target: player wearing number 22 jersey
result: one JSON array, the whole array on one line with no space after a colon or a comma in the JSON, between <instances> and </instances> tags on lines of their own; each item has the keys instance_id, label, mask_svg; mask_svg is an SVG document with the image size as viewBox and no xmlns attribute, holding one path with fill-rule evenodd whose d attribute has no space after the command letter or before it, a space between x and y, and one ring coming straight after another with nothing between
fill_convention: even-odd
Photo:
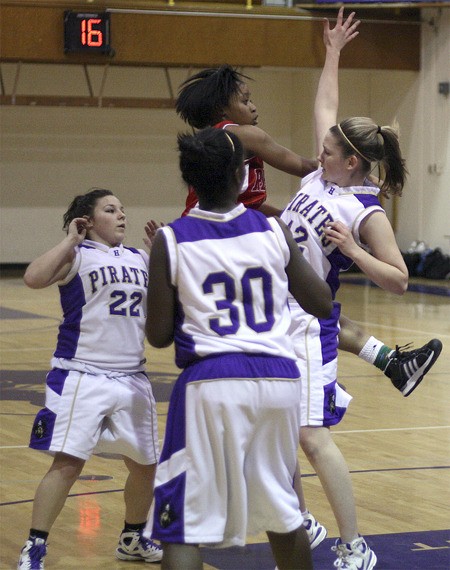
<instances>
[{"instance_id":1,"label":"player wearing number 22 jersey","mask_svg":"<svg viewBox=\"0 0 450 570\"><path fill-rule=\"evenodd\" d=\"M145 251L125 247L121 244L113 248L85 239L79 247L72 267L64 282L60 283L59 287L64 320L60 326L55 357L77 361L109 370L140 371L144 370L144 343L145 303L148 280L148 256Z\"/></svg>"},{"instance_id":2,"label":"player wearing number 22 jersey","mask_svg":"<svg viewBox=\"0 0 450 570\"><path fill-rule=\"evenodd\" d=\"M53 369L47 374L46 406L37 415L32 431L30 447L53 452L61 451L86 460L93 453L107 452L122 453L141 463L154 463L158 458L158 449L155 404L149 381L145 373L144 340L144 327L146 315L146 297L148 282L148 255L145 251L124 247L122 243L114 247L86 239L75 249L76 255L66 278L58 283L63 316L52 361ZM127 413L133 413L133 420L129 421ZM109 424L104 421L104 415L109 415Z\"/></svg>"}]
</instances>

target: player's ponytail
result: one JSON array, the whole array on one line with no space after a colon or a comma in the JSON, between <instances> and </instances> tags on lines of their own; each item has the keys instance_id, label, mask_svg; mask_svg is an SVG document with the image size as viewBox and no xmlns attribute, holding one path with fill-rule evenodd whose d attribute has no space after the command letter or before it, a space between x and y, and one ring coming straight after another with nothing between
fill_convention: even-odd
<instances>
[{"instance_id":1,"label":"player's ponytail","mask_svg":"<svg viewBox=\"0 0 450 570\"><path fill-rule=\"evenodd\" d=\"M369 174L373 167L373 163L377 163L379 167L379 177L382 181L381 190L384 195L395 194L400 195L406 180L407 172L404 159L402 158L397 131L394 127L377 125L370 118L362 117L353 117L344 120L337 125L331 128L331 132L336 136L345 156L356 155L361 161L363 172Z\"/></svg>"}]
</instances>

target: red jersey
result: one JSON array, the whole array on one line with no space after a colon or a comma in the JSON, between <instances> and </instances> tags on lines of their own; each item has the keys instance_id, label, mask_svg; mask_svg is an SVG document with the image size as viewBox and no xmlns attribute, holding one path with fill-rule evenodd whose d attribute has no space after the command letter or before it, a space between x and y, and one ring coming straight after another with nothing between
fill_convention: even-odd
<instances>
[{"instance_id":1,"label":"red jersey","mask_svg":"<svg viewBox=\"0 0 450 570\"><path fill-rule=\"evenodd\" d=\"M247 208L258 209L265 201L267 196L264 172L264 164L262 159L256 156L252 156L244 161L245 174L244 179L237 202L244 204ZM182 214L184 217L198 202L198 198L193 188L189 185L185 209ZM223 121L213 126L214 128L223 129L230 125L237 126L236 124L228 121Z\"/></svg>"}]
</instances>

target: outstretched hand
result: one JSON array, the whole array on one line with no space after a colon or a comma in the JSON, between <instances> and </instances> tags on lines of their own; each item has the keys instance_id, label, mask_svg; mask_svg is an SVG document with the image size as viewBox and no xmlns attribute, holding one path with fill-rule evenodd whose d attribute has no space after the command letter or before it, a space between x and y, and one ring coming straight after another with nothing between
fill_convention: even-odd
<instances>
[{"instance_id":1,"label":"outstretched hand","mask_svg":"<svg viewBox=\"0 0 450 570\"><path fill-rule=\"evenodd\" d=\"M335 27L331 29L329 19L324 19L324 29L323 38L325 46L327 47L333 48L339 51L348 43L354 39L359 34L357 28L361 22L358 20L354 20L355 12L351 12L349 16L344 20L343 16L344 10L343 6L339 10Z\"/></svg>"},{"instance_id":2,"label":"outstretched hand","mask_svg":"<svg viewBox=\"0 0 450 570\"><path fill-rule=\"evenodd\" d=\"M165 225L162 221L158 224L155 220L151 220L146 223L145 230L146 235L143 239L144 243L147 247L150 252L153 242L154 241L157 229Z\"/></svg>"}]
</instances>

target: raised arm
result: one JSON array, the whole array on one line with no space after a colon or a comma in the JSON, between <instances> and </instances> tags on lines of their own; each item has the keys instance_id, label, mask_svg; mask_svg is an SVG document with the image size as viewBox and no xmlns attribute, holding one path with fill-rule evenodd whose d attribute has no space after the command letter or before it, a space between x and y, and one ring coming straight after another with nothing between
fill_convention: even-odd
<instances>
[{"instance_id":1,"label":"raised arm","mask_svg":"<svg viewBox=\"0 0 450 570\"><path fill-rule=\"evenodd\" d=\"M24 275L24 282L28 287L36 289L44 288L52 284L65 278L69 271L75 255L75 247L83 241L86 235L86 228L87 220L84 218L74 218L69 225L67 236L57 245L42 255L37 258L28 266Z\"/></svg>"},{"instance_id":2,"label":"raised arm","mask_svg":"<svg viewBox=\"0 0 450 570\"><path fill-rule=\"evenodd\" d=\"M342 6L339 10L335 27L331 30L328 18L324 20L324 27L323 38L326 49L326 56L324 66L320 77L315 101L314 110L315 135L316 139L316 150L319 154L322 150L322 145L326 132L337 122L337 118L339 102L338 73L340 54L342 48L360 33L356 30L360 23L359 20L354 21L355 12L352 12L344 22L343 15L344 9Z\"/></svg>"},{"instance_id":3,"label":"raised arm","mask_svg":"<svg viewBox=\"0 0 450 570\"><path fill-rule=\"evenodd\" d=\"M298 177L303 177L313 171L317 168L317 160L300 156L294 152L278 143L267 133L259 127L251 125L231 125L226 128L238 136L246 151L261 158L264 162L277 169Z\"/></svg>"}]
</instances>

